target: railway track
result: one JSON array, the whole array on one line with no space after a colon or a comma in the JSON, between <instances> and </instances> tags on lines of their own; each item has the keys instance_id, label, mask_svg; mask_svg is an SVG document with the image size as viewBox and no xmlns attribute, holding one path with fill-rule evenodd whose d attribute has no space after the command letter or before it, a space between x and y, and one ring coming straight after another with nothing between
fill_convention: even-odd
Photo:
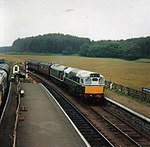
<instances>
[{"instance_id":1,"label":"railway track","mask_svg":"<svg viewBox=\"0 0 150 147\"><path fill-rule=\"evenodd\" d=\"M111 112L122 119L123 120L132 126L134 126L134 128L138 130L149 137L150 139L150 119L141 115L138 113L118 103L108 98L104 98L106 99L106 102L105 109L107 109L107 111Z\"/></svg>"},{"instance_id":2,"label":"railway track","mask_svg":"<svg viewBox=\"0 0 150 147\"><path fill-rule=\"evenodd\" d=\"M119 146L117 147L124 146L150 146L150 138L144 134L138 131L130 125L126 123L109 112L105 109L109 107L108 106L103 108L102 106L89 106L80 103L79 105L74 104L88 119L99 131L97 132L100 132L106 136L109 141L115 146ZM92 139L92 136L98 136L95 134L89 134L91 129L89 128L88 127L88 131L82 132L82 130L86 130L85 129L81 127L82 122L79 118L79 121L78 119L74 121L78 124L75 125L79 127L77 128L81 128L81 133L86 134L87 134L87 138ZM69 117L73 120L76 116L76 113L75 113L71 111L70 110L69 106L65 106L64 102L61 103L62 107L63 105L67 108L63 108L65 109L71 113L73 115ZM56 93L54 89L50 91L52 92L50 93ZM56 101L60 101L60 104L62 99L63 98L60 98ZM101 146L96 144L94 145L90 145L93 146ZM62 95L59 93L56 97L60 97L58 95ZM47 83L46 81L47 86L50 84ZM91 142L96 142L95 140ZM82 109L79 108L83 107L82 108ZM81 125L80 122L80 120L81 121Z\"/></svg>"},{"instance_id":3,"label":"railway track","mask_svg":"<svg viewBox=\"0 0 150 147\"><path fill-rule=\"evenodd\" d=\"M16 93L16 85L15 83L11 83L9 88L9 92L8 94L6 103L1 116L0 119L0 147L2 146L3 147L9 147L13 146L14 136L14 130L16 115L17 104Z\"/></svg>"},{"instance_id":4,"label":"railway track","mask_svg":"<svg viewBox=\"0 0 150 147\"><path fill-rule=\"evenodd\" d=\"M91 111L97 115L97 119L101 121L99 122L105 124L110 131L111 132L112 132L117 136L119 136L120 140L122 140L126 145L127 146L144 147L144 146L146 147L150 146L150 138L141 132L140 132L132 126L128 124L123 120L116 116L112 113L106 110L105 107L90 107Z\"/></svg>"},{"instance_id":5,"label":"railway track","mask_svg":"<svg viewBox=\"0 0 150 147\"><path fill-rule=\"evenodd\" d=\"M43 84L50 92L55 98L72 121L84 137L92 147L98 147L102 146L109 147L113 147L113 146L110 141L109 141L87 120L72 104L65 98L65 96L60 93L55 89L53 89L50 85L43 81L34 77L33 77L35 80Z\"/></svg>"}]
</instances>

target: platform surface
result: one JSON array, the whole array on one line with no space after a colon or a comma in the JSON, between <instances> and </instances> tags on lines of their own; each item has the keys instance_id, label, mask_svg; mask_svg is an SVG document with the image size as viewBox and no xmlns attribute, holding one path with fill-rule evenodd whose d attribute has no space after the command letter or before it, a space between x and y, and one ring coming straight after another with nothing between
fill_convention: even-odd
<instances>
[{"instance_id":1,"label":"platform surface","mask_svg":"<svg viewBox=\"0 0 150 147\"><path fill-rule=\"evenodd\" d=\"M83 147L88 145L81 139L81 138L70 122L57 104L47 91L40 85L42 84L34 83L21 83L21 87L24 91L24 95L21 99L21 106L25 106L27 109L27 111L20 111L20 115L24 117L24 118L21 122L20 120L18 126L17 131L17 147Z\"/></svg>"}]
</instances>

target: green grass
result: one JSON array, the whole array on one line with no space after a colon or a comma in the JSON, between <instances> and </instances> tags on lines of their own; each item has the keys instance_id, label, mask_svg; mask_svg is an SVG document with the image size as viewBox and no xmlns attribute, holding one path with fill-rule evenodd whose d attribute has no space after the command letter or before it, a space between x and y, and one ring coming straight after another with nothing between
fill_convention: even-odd
<instances>
[{"instance_id":1,"label":"green grass","mask_svg":"<svg viewBox=\"0 0 150 147\"><path fill-rule=\"evenodd\" d=\"M106 58L91 58L75 56L71 56L51 55L31 55L8 55L0 54L0 57L10 61L14 61L20 63L24 63L24 61L28 59L45 61L47 62L51 62L63 64L67 66L75 67L77 68L84 69L97 72L102 74L105 78L105 79L109 81L110 80L113 82L129 87L136 89L141 90L142 87L145 87L150 88L150 60L148 59L143 59L135 61L130 61L118 59Z\"/></svg>"},{"instance_id":2,"label":"green grass","mask_svg":"<svg viewBox=\"0 0 150 147\"><path fill-rule=\"evenodd\" d=\"M37 56L37 53L31 52L9 52L5 54L10 55L32 55L35 56L33 55ZM38 53L39 56L50 56L54 54L51 53L46 53L48 54L44 53Z\"/></svg>"},{"instance_id":3,"label":"green grass","mask_svg":"<svg viewBox=\"0 0 150 147\"><path fill-rule=\"evenodd\" d=\"M150 63L150 59L138 59L140 60L136 60L136 62L146 63Z\"/></svg>"}]
</instances>

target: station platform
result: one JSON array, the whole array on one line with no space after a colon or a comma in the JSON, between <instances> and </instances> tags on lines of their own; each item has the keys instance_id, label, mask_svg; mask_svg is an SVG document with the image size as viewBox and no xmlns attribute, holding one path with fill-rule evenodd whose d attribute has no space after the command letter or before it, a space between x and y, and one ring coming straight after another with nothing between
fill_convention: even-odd
<instances>
[{"instance_id":1,"label":"station platform","mask_svg":"<svg viewBox=\"0 0 150 147\"><path fill-rule=\"evenodd\" d=\"M20 120L18 124L17 131L17 146L20 147L73 147L82 147L89 146L85 139L84 138L73 126L69 120L53 98L49 93L41 84L37 83L21 83L21 87L24 91L24 95L21 99L21 107L25 108L25 111L20 111L20 115L23 116L23 120Z\"/></svg>"}]
</instances>

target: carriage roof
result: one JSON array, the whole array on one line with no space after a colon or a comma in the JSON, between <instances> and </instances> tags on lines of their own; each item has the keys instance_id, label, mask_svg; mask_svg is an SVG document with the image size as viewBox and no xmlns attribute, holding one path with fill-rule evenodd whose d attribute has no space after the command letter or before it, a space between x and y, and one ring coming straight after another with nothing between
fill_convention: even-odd
<instances>
[{"instance_id":1,"label":"carriage roof","mask_svg":"<svg viewBox=\"0 0 150 147\"><path fill-rule=\"evenodd\" d=\"M39 65L50 66L52 65L52 63L42 62L40 62Z\"/></svg>"},{"instance_id":2,"label":"carriage roof","mask_svg":"<svg viewBox=\"0 0 150 147\"><path fill-rule=\"evenodd\" d=\"M3 70L4 71L9 75L10 66L7 64L0 64L0 70Z\"/></svg>"},{"instance_id":3,"label":"carriage roof","mask_svg":"<svg viewBox=\"0 0 150 147\"><path fill-rule=\"evenodd\" d=\"M1 69L0 70L0 84L1 84L3 79L7 77L7 72L5 70Z\"/></svg>"},{"instance_id":4,"label":"carriage roof","mask_svg":"<svg viewBox=\"0 0 150 147\"><path fill-rule=\"evenodd\" d=\"M36 64L40 63L40 61L34 60L27 60L28 63L32 64Z\"/></svg>"}]
</instances>

